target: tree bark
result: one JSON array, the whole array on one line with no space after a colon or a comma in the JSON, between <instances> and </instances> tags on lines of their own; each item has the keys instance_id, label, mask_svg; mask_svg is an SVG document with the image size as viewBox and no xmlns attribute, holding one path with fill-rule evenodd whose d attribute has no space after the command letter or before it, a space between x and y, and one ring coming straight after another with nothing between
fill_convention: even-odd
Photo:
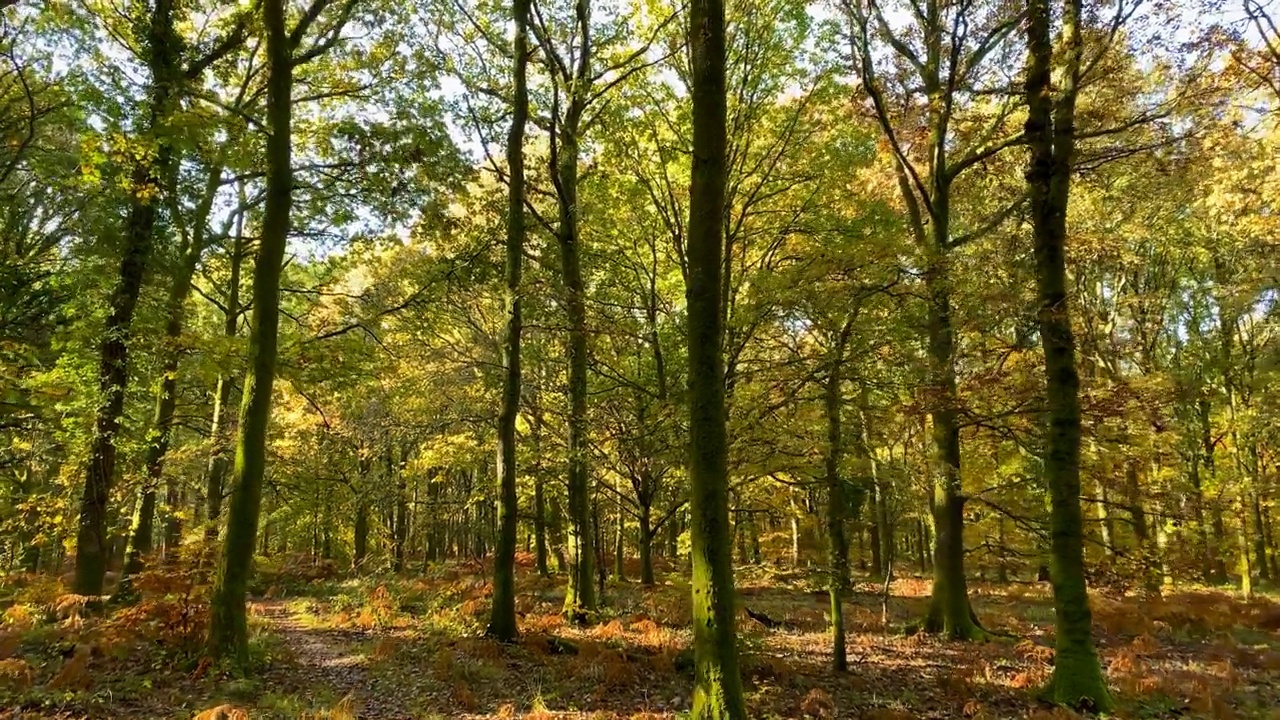
<instances>
[{"instance_id":1,"label":"tree bark","mask_svg":"<svg viewBox=\"0 0 1280 720\"><path fill-rule=\"evenodd\" d=\"M946 258L939 256L934 259L925 278L930 300L928 314L930 372L936 387L938 407L933 412L933 437L936 456L937 478L934 489L933 512L936 534L934 552L932 597L924 629L955 639L981 639L985 634L975 620L969 602L964 564L963 513L966 499L962 493L961 450L954 358L955 346ZM935 197L935 212L944 212L945 202Z\"/></svg>"},{"instance_id":2,"label":"tree bark","mask_svg":"<svg viewBox=\"0 0 1280 720\"><path fill-rule=\"evenodd\" d=\"M393 521L393 571L398 573L404 571L408 536L408 510L407 483L404 462L397 462L395 445L393 441L387 451L387 482L391 483L393 478L396 492ZM402 457L407 458L407 448Z\"/></svg>"},{"instance_id":3,"label":"tree bark","mask_svg":"<svg viewBox=\"0 0 1280 720\"><path fill-rule=\"evenodd\" d=\"M690 54L693 139L687 253L688 381L690 447L692 594L695 676L691 717L695 720L743 720L747 718L738 661L733 573L730 551L723 320L720 296L724 243L722 224L726 193L726 39L724 0L692 0L689 9L688 39Z\"/></svg>"},{"instance_id":4,"label":"tree bark","mask_svg":"<svg viewBox=\"0 0 1280 720\"><path fill-rule=\"evenodd\" d=\"M207 651L212 658L234 657L242 666L248 663L248 640L245 602L258 527L266 462L266 446L277 357L280 283L289 231L293 184L291 154L293 57L286 29L286 12L284 0L262 0L268 70L266 108L268 130L264 216L253 280L253 306L249 342L249 367L243 391L235 467L223 554L211 596Z\"/></svg>"},{"instance_id":5,"label":"tree bark","mask_svg":"<svg viewBox=\"0 0 1280 720\"><path fill-rule=\"evenodd\" d=\"M1213 559L1210 553L1210 544L1205 513L1205 498L1200 470L1201 456L1198 450L1191 453L1188 462L1189 469L1188 476L1191 489L1190 504L1196 542L1196 554L1199 561L1201 582L1207 585L1213 584Z\"/></svg>"},{"instance_id":6,"label":"tree bark","mask_svg":"<svg viewBox=\"0 0 1280 720\"><path fill-rule=\"evenodd\" d=\"M580 123L586 108L590 67L589 0L577 0L575 12L582 43L578 49L577 66L560 132L554 142L553 169L557 177L558 213L558 234L562 279L569 330L568 354L569 380L568 497L567 558L569 574L564 605L564 615L573 622L584 622L597 608L595 588L593 535L588 461L587 414L588 371L585 290L581 270L578 189Z\"/></svg>"},{"instance_id":7,"label":"tree bark","mask_svg":"<svg viewBox=\"0 0 1280 720\"><path fill-rule=\"evenodd\" d=\"M948 171L936 168L932 201L933 233L927 253L929 257L925 278L928 306L927 328L930 379L936 396L932 417L936 475L932 507L935 527L932 597L924 629L955 639L980 639L986 635L976 620L969 601L964 563L964 507L966 499L963 494L958 394L955 361L955 342L950 287L951 275L947 250L949 242L949 185L943 181Z\"/></svg>"},{"instance_id":8,"label":"tree bark","mask_svg":"<svg viewBox=\"0 0 1280 720\"><path fill-rule=\"evenodd\" d=\"M923 518L917 518L916 522L917 546L917 562L919 569L922 574L928 571L928 559L929 555L928 548L929 544L927 534L927 529Z\"/></svg>"},{"instance_id":9,"label":"tree bark","mask_svg":"<svg viewBox=\"0 0 1280 720\"><path fill-rule=\"evenodd\" d=\"M1106 556L1110 559L1116 557L1115 526L1111 515L1109 490L1106 483L1102 477L1097 477L1096 485L1099 496L1096 506L1096 512L1099 522L1101 541Z\"/></svg>"},{"instance_id":10,"label":"tree bark","mask_svg":"<svg viewBox=\"0 0 1280 720\"><path fill-rule=\"evenodd\" d=\"M655 532L652 526L652 508L646 504L641 504L638 521L639 549L641 568L641 584L647 586L652 586L656 584L656 579L653 564L653 545Z\"/></svg>"},{"instance_id":11,"label":"tree bark","mask_svg":"<svg viewBox=\"0 0 1280 720\"><path fill-rule=\"evenodd\" d=\"M1267 556L1267 543L1260 500L1256 491L1250 491L1249 496L1252 524L1255 529L1254 540L1254 546L1255 564L1258 569L1259 578L1264 584L1270 581L1270 571Z\"/></svg>"},{"instance_id":12,"label":"tree bark","mask_svg":"<svg viewBox=\"0 0 1280 720\"><path fill-rule=\"evenodd\" d=\"M1144 590L1149 593L1158 594L1160 590L1159 578L1156 566L1156 559L1152 551L1149 525L1142 497L1140 474L1137 459L1131 459L1126 464L1125 487L1127 508L1130 518L1135 540L1137 554L1140 565L1141 580Z\"/></svg>"},{"instance_id":13,"label":"tree bark","mask_svg":"<svg viewBox=\"0 0 1280 720\"><path fill-rule=\"evenodd\" d=\"M520 407L521 383L521 280L525 234L524 211L524 140L528 111L527 64L529 52L528 29L531 0L512 0L512 13L515 31L512 45L513 113L507 140L506 155L509 176L505 260L506 323L503 340L504 373L501 411L498 420L498 447L497 458L499 531L495 551L493 604L486 633L502 641L513 641L518 633L515 608L515 556L518 528L517 472L516 459L516 423ZM540 480L536 489L538 550L539 573L546 574L545 534L541 525L542 491Z\"/></svg>"},{"instance_id":14,"label":"tree bark","mask_svg":"<svg viewBox=\"0 0 1280 720\"><path fill-rule=\"evenodd\" d=\"M1051 574L1055 611L1055 664L1048 695L1057 704L1101 714L1109 711L1113 705L1095 650L1084 565L1080 472L1081 420L1079 402L1079 380L1066 284L1067 213L1075 137L1075 102L1081 67L1081 0L1062 0L1062 73L1056 99L1052 87L1054 56L1051 26L1053 14L1049 0L1028 0L1026 25L1028 58L1025 86L1028 114L1025 130L1032 156L1026 173L1030 202L1039 300L1038 321L1045 362L1046 431L1043 467L1050 494L1051 550Z\"/></svg>"},{"instance_id":15,"label":"tree bark","mask_svg":"<svg viewBox=\"0 0 1280 720\"><path fill-rule=\"evenodd\" d=\"M622 498L619 494L616 499L614 551L614 574L618 582L625 582L625 516Z\"/></svg>"},{"instance_id":16,"label":"tree bark","mask_svg":"<svg viewBox=\"0 0 1280 720\"><path fill-rule=\"evenodd\" d=\"M826 450L824 460L824 477L828 495L827 526L829 545L828 591L830 604L830 628L832 643L832 667L834 672L846 672L848 667L843 611L844 592L849 585L849 550L845 525L849 504L839 469L843 448L841 420L843 357L851 325L846 324L845 330L834 345L824 389L824 403L827 426Z\"/></svg>"}]
</instances>

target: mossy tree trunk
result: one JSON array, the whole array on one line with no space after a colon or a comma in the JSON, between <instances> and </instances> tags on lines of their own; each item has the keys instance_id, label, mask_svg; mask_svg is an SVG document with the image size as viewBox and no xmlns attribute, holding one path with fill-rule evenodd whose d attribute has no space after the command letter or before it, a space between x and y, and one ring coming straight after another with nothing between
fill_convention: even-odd
<instances>
[{"instance_id":1,"label":"mossy tree trunk","mask_svg":"<svg viewBox=\"0 0 1280 720\"><path fill-rule=\"evenodd\" d=\"M521 279L525 233L524 210L524 140L528 111L527 64L529 51L528 28L531 0L512 0L512 11L515 30L512 47L513 65L513 115L507 140L506 155L509 175L506 242L505 246L506 320L503 342L504 375L501 408L498 420L498 446L497 459L499 532L495 549L493 605L486 633L502 641L514 641L518 632L515 607L515 557L518 527L516 444L516 423L520 408L521 388ZM535 522L538 544L539 571L546 574L545 535L541 521L542 490L539 482L536 499L538 516Z\"/></svg>"},{"instance_id":2,"label":"mossy tree trunk","mask_svg":"<svg viewBox=\"0 0 1280 720\"><path fill-rule=\"evenodd\" d=\"M720 296L724 253L723 219L726 190L726 39L724 0L692 0L689 7L689 34L693 140L687 252L688 382L690 444L692 593L695 675L691 716L695 720L743 720L747 717L739 669L735 617L735 596L730 548L724 358L723 353L723 315Z\"/></svg>"},{"instance_id":3,"label":"mossy tree trunk","mask_svg":"<svg viewBox=\"0 0 1280 720\"><path fill-rule=\"evenodd\" d=\"M1209 536L1205 511L1205 497L1201 473L1201 456L1198 450L1192 450L1184 460L1188 468L1188 478L1191 489L1189 501L1196 549L1195 554L1199 560L1201 582L1208 585L1213 583L1213 568Z\"/></svg>"},{"instance_id":4,"label":"mossy tree trunk","mask_svg":"<svg viewBox=\"0 0 1280 720\"><path fill-rule=\"evenodd\" d=\"M982 39L964 30L967 8L933 0L917 4L914 12L890 21L879 4L868 0L850 0L841 4L850 22L850 37L857 73L892 157L911 235L919 251L927 301L926 336L935 486L931 505L935 527L933 596L924 628L955 638L978 639L986 636L972 614L964 571L964 504L961 461L960 408L956 376L956 345L952 303L952 257L954 249L991 233L1021 206L1021 198L959 234L952 224L952 190L961 175L1023 140L1019 132L977 146L956 142L952 132L958 92L970 93L977 78L998 75L981 67L999 62L997 48L1006 47L1005 36L1018 25L1018 13L1014 8ZM910 77L881 76L886 56L910 72ZM985 130L992 139L1004 131L994 125ZM903 92L910 96L906 113L897 94Z\"/></svg>"},{"instance_id":5,"label":"mossy tree trunk","mask_svg":"<svg viewBox=\"0 0 1280 720\"><path fill-rule=\"evenodd\" d=\"M1100 539L1104 552L1108 558L1115 558L1117 554L1115 542L1115 524L1111 514L1109 490L1106 482L1102 477L1098 477L1096 483L1098 495L1098 501L1095 505L1099 525Z\"/></svg>"},{"instance_id":6,"label":"mossy tree trunk","mask_svg":"<svg viewBox=\"0 0 1280 720\"><path fill-rule=\"evenodd\" d=\"M105 573L110 554L107 533L108 502L116 471L116 436L120 429L129 374L128 359L131 327L154 243L158 207L164 195L163 187L174 154L171 130L166 125L181 87L180 39L175 32L174 0L155 0L145 38L150 78L147 114L142 131L144 143L154 144L155 154L149 161L141 160L133 167L119 270L111 295L100 353L98 373L99 396L79 512L74 591L82 595L102 595Z\"/></svg>"},{"instance_id":7,"label":"mossy tree trunk","mask_svg":"<svg viewBox=\"0 0 1280 720\"><path fill-rule=\"evenodd\" d=\"M587 416L588 371L585 290L581 269L581 246L578 193L580 126L589 101L591 74L590 6L588 0L576 0L575 11L579 45L575 49L572 71L562 63L553 63L552 74L567 94L567 105L561 117L553 119L555 130L551 139L551 161L558 203L557 237L560 253L561 281L568 324L569 407L568 434L568 520L566 550L569 573L563 612L572 622L585 622L597 608L595 585L595 550L588 457Z\"/></svg>"},{"instance_id":8,"label":"mossy tree trunk","mask_svg":"<svg viewBox=\"0 0 1280 720\"><path fill-rule=\"evenodd\" d=\"M934 386L936 407L932 413L935 477L932 507L936 534L934 545L932 596L924 629L955 639L982 639L986 635L976 621L969 601L964 561L964 508L966 500L962 490L961 445L955 363L955 346L949 283L948 259L937 249L924 277L929 299L928 323L930 373ZM935 213L946 213L945 190L934 198ZM937 238L939 249L945 240Z\"/></svg>"},{"instance_id":9,"label":"mossy tree trunk","mask_svg":"<svg viewBox=\"0 0 1280 720\"><path fill-rule=\"evenodd\" d=\"M249 366L243 390L235 466L223 552L211 596L207 651L212 658L232 657L242 665L248 662L248 636L245 604L258 527L266 462L266 443L277 357L280 284L283 259L290 229L293 182L291 162L292 148L292 96L293 69L292 44L286 29L286 9L284 0L263 0L261 9L266 37L267 75L266 112L268 130L264 216L253 278L251 322L249 340Z\"/></svg>"},{"instance_id":10,"label":"mossy tree trunk","mask_svg":"<svg viewBox=\"0 0 1280 720\"><path fill-rule=\"evenodd\" d=\"M1032 157L1026 174L1030 201L1039 301L1038 320L1045 361L1046 433L1043 465L1051 503L1051 578L1055 603L1055 666L1048 695L1054 702L1080 710L1106 713L1113 705L1095 650L1084 568L1083 521L1080 492L1081 417L1079 403L1079 381L1066 284L1066 221L1075 137L1075 102L1081 66L1081 0L1062 0L1062 71L1055 96L1052 79L1055 62L1051 26L1054 13L1048 0L1029 0L1026 24L1028 59L1025 87L1028 110L1025 130Z\"/></svg>"},{"instance_id":11,"label":"mossy tree trunk","mask_svg":"<svg viewBox=\"0 0 1280 720\"><path fill-rule=\"evenodd\" d=\"M625 582L625 534L626 530L625 511L621 494L615 497L615 526L613 555L614 575L618 582Z\"/></svg>"},{"instance_id":12,"label":"mossy tree trunk","mask_svg":"<svg viewBox=\"0 0 1280 720\"><path fill-rule=\"evenodd\" d=\"M1132 459L1127 462L1125 470L1125 499L1136 546L1136 553L1140 563L1141 580L1144 591L1151 594L1159 594L1160 588L1156 554L1153 550L1151 534L1147 513L1143 502L1142 483L1138 460Z\"/></svg>"}]
</instances>

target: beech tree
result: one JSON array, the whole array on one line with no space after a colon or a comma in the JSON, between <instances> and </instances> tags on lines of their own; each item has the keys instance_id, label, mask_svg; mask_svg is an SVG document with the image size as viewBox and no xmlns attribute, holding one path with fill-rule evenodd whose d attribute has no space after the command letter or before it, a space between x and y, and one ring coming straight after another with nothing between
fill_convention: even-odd
<instances>
[{"instance_id":1,"label":"beech tree","mask_svg":"<svg viewBox=\"0 0 1280 720\"><path fill-rule=\"evenodd\" d=\"M208 650L212 657L233 657L243 664L247 662L248 638L245 599L257 537L266 462L266 447L277 361L281 267L288 239L293 198L292 125L294 51L306 26L288 30L284 0L263 0L262 11L268 71L266 107L268 124L267 169L262 235L254 268L252 298L253 308L249 334L249 366L240 413L235 466L223 552L211 598Z\"/></svg>"},{"instance_id":2,"label":"beech tree","mask_svg":"<svg viewBox=\"0 0 1280 720\"><path fill-rule=\"evenodd\" d=\"M725 7L719 0L694 0L689 9L689 36L693 131L687 277L690 430L691 540L695 675L692 716L701 719L746 718L746 712L738 666L733 573L730 550L724 360L722 341L721 270L724 252L722 220L727 172L726 162Z\"/></svg>"},{"instance_id":3,"label":"beech tree","mask_svg":"<svg viewBox=\"0 0 1280 720\"><path fill-rule=\"evenodd\" d=\"M503 354L506 374L503 380L502 403L498 432L499 518L501 527L496 550L494 600L491 620L487 632L503 640L513 640L517 633L515 606L514 571L515 552L518 541L518 523L516 449L516 422L520 407L521 384L520 339L522 324L520 292L524 247L524 140L528 109L527 69L528 55L528 25L531 8L528 0L513 0L512 9L515 31L512 45L513 67L513 115L507 142L508 192L507 228L505 270L507 314ZM545 566L545 549L541 559Z\"/></svg>"},{"instance_id":4,"label":"beech tree","mask_svg":"<svg viewBox=\"0 0 1280 720\"><path fill-rule=\"evenodd\" d=\"M1067 0L1061 10L1061 59L1054 56L1052 33L1054 13L1050 2L1029 0L1026 24L1028 56L1025 85L1027 109L1026 135L1031 154L1027 178L1039 300L1038 323L1045 360L1046 427L1043 466L1049 488L1052 544L1051 569L1056 615L1055 658L1050 698L1058 704L1101 712L1108 711L1112 704L1094 646L1084 564L1080 477L1081 422L1075 345L1067 287L1066 259L1068 231L1067 221L1075 137L1075 111L1083 60L1082 7L1080 0ZM1055 63L1060 66L1061 79L1055 89L1051 80Z\"/></svg>"}]
</instances>

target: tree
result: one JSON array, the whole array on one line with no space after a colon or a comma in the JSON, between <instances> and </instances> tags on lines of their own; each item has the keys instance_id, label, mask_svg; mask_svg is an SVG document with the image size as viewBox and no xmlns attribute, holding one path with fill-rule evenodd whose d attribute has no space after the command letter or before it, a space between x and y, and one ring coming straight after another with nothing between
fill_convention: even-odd
<instances>
[{"instance_id":1,"label":"tree","mask_svg":"<svg viewBox=\"0 0 1280 720\"><path fill-rule=\"evenodd\" d=\"M207 649L210 657L232 657L244 665L248 660L248 635L245 600L256 543L266 462L266 447L277 358L281 269L289 234L293 189L292 146L292 97L294 49L305 26L300 24L291 35L286 24L285 0L263 0L262 7L268 68L266 108L268 121L266 194L261 237L254 271L252 297L253 307L249 338L249 366L240 413L236 459L224 547L212 594Z\"/></svg>"},{"instance_id":2,"label":"tree","mask_svg":"<svg viewBox=\"0 0 1280 720\"><path fill-rule=\"evenodd\" d=\"M1083 53L1081 0L1065 0L1061 13L1062 58L1055 58L1051 27L1055 14L1049 0L1029 0L1026 24L1028 55L1025 86L1028 113L1025 130L1031 158L1026 172L1039 297L1038 320L1045 365L1046 424L1043 465L1050 492L1051 570L1056 622L1054 674L1047 695L1058 704L1094 712L1109 712L1112 704L1093 643L1092 620L1085 577L1080 479L1081 420L1075 346L1067 289L1066 253L1067 217L1075 138L1075 116ZM1060 80L1055 91L1052 80L1055 59L1060 65Z\"/></svg>"},{"instance_id":3,"label":"tree","mask_svg":"<svg viewBox=\"0 0 1280 720\"><path fill-rule=\"evenodd\" d=\"M725 9L722 0L694 0L689 7L689 36L693 135L687 255L688 273L687 283L689 380L692 573L695 673L692 716L698 720L743 719L747 718L738 666L734 587L730 548L723 345L723 309L720 302L723 247L722 219L726 177Z\"/></svg>"},{"instance_id":4,"label":"tree","mask_svg":"<svg viewBox=\"0 0 1280 720\"><path fill-rule=\"evenodd\" d=\"M524 137L528 111L527 67L530 0L513 0L512 10L515 27L512 46L513 68L513 113L506 151L509 177L505 269L507 315L503 350L505 370L498 430L499 534L495 555L495 575L492 613L487 632L503 641L513 640L518 633L515 610L514 567L518 528L517 508L516 424L521 398L521 370L520 347L522 323L520 295L525 233L524 214Z\"/></svg>"},{"instance_id":5,"label":"tree","mask_svg":"<svg viewBox=\"0 0 1280 720\"><path fill-rule=\"evenodd\" d=\"M992 70L996 60L1009 51L1008 39L1022 15L1008 12L1003 4L972 1L949 4L934 0L910 6L898 22L880 4L861 0L843 0L850 21L854 65L889 150L923 275L928 313L925 328L937 484L931 502L935 526L933 598L923 628L959 639L977 639L985 636L970 607L964 564L964 491L962 467L961 406L957 378L958 345L955 300L955 253L958 248L997 229L1023 202L1020 197L962 229L956 191L959 176L1022 141L1020 133L1007 128L1013 103L1001 99L1002 75ZM967 109L981 126L976 138L961 143L955 132ZM969 107L964 98L995 96L996 105Z\"/></svg>"},{"instance_id":6,"label":"tree","mask_svg":"<svg viewBox=\"0 0 1280 720\"><path fill-rule=\"evenodd\" d=\"M588 353L585 302L586 291L582 276L579 189L579 156L583 120L593 94L592 44L590 0L576 0L570 34L571 60L565 61L541 20L538 26L539 39L553 84L553 105L558 105L563 91L565 108L551 119L549 160L557 202L556 238L559 246L561 288L568 325L569 394L568 485L569 530L567 543L569 571L564 608L565 615L576 622L585 621L596 609L593 537L590 521L590 485L587 438Z\"/></svg>"},{"instance_id":7,"label":"tree","mask_svg":"<svg viewBox=\"0 0 1280 720\"><path fill-rule=\"evenodd\" d=\"M154 0L144 44L149 77L147 106L137 139L140 146L131 180L131 195L125 221L118 276L109 301L109 311L101 344L98 380L100 397L81 501L76 548L75 591L82 595L101 595L107 562L107 506L116 471L116 437L120 430L129 375L129 334L155 238L157 218L174 153L173 129L167 125L182 87L181 43L174 29L176 20L173 0Z\"/></svg>"}]
</instances>

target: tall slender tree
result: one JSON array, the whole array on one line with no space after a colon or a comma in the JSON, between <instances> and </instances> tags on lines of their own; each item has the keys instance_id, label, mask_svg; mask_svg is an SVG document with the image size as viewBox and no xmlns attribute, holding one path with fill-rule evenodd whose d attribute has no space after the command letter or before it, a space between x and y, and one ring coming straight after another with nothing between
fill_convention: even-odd
<instances>
[{"instance_id":1,"label":"tall slender tree","mask_svg":"<svg viewBox=\"0 0 1280 720\"><path fill-rule=\"evenodd\" d=\"M249 341L249 364L241 405L238 440L225 543L212 594L207 649L212 658L232 656L243 664L248 658L248 641L245 599L256 542L266 462L266 443L277 357L280 287L282 265L290 228L293 183L292 160L292 118L293 48L296 44L286 29L286 9L284 0L262 0L268 69L266 106L268 135L266 152L267 166L263 224L252 284L252 311Z\"/></svg>"},{"instance_id":2,"label":"tall slender tree","mask_svg":"<svg viewBox=\"0 0 1280 720\"><path fill-rule=\"evenodd\" d=\"M1052 78L1055 62L1051 26L1055 13L1049 0L1028 0L1025 26L1028 55L1025 88L1028 115L1024 125L1031 158L1026 172L1039 302L1038 321L1045 362L1046 430L1043 467L1050 494L1051 536L1051 579L1055 603L1055 667L1048 693L1053 702L1095 712L1108 712L1112 704L1093 643L1092 624L1084 567L1080 469L1081 416L1075 346L1067 291L1066 257L1067 215L1075 140L1075 110L1082 65L1082 0L1062 0L1060 68L1056 92Z\"/></svg>"},{"instance_id":3,"label":"tall slender tree","mask_svg":"<svg viewBox=\"0 0 1280 720\"><path fill-rule=\"evenodd\" d=\"M593 77L591 73L592 51L590 0L576 0L573 25L575 42L568 63L549 40L545 27L540 33L558 104L561 91L565 94L563 112L552 118L551 149L550 159L556 194L558 214L556 232L560 253L561 281L568 324L569 405L568 460L568 534L566 547L570 567L563 613L572 620L581 621L596 609L593 536L590 509L590 482L588 462L587 414L588 370L585 289L581 270L582 240L580 231L579 178L580 144L583 120L591 98Z\"/></svg>"},{"instance_id":4,"label":"tall slender tree","mask_svg":"<svg viewBox=\"0 0 1280 720\"><path fill-rule=\"evenodd\" d=\"M828 495L827 524L830 557L828 584L832 641L832 667L835 672L843 672L848 669L843 610L844 594L849 585L849 546L845 526L848 515L849 501L840 472L840 466L844 448L841 419L843 400L842 391L845 354L853 324L851 319L846 322L832 344L824 390L824 406L827 423L827 446L824 455L824 472Z\"/></svg>"},{"instance_id":5,"label":"tall slender tree","mask_svg":"<svg viewBox=\"0 0 1280 720\"><path fill-rule=\"evenodd\" d=\"M689 37L693 136L687 254L686 298L688 310L688 393L690 412L691 547L695 672L692 717L698 720L746 720L746 711L739 668L735 622L735 604L728 505L727 446L721 278L724 248L723 223L727 173L726 150L726 26L724 0L692 0L689 7Z\"/></svg>"},{"instance_id":6,"label":"tall slender tree","mask_svg":"<svg viewBox=\"0 0 1280 720\"><path fill-rule=\"evenodd\" d=\"M524 213L524 140L528 111L527 65L529 51L528 28L531 0L512 0L514 31L512 47L513 65L513 112L506 150L509 177L505 268L506 296L506 323L503 348L505 373L498 427L498 449L497 456L499 532L495 552L494 589L492 610L487 633L503 641L513 640L518 633L515 610L514 566L516 546L518 541L516 463L516 420L519 412L521 393L521 341L522 321L520 295L525 230Z\"/></svg>"}]
</instances>

